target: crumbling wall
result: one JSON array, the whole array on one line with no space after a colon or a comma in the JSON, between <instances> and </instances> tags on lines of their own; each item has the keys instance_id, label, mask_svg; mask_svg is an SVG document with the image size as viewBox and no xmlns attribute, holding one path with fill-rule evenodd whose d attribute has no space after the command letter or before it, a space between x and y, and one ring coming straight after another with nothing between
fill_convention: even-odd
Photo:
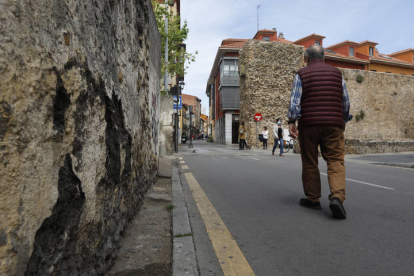
<instances>
[{"instance_id":1,"label":"crumbling wall","mask_svg":"<svg viewBox=\"0 0 414 276\"><path fill-rule=\"evenodd\" d=\"M389 152L412 151L414 138L414 76L381 73L350 69L341 69L346 82L351 103L350 113L354 115L354 119L346 124L345 136L347 153L370 153ZM258 112L262 114L263 119L259 124L259 133L261 133L263 126L267 126L269 131L269 147L273 146L273 139L272 128L278 117L283 119L284 127L287 128L287 113L293 81L297 70L304 66L303 59L303 47L295 45L272 42L249 40L240 52L240 121L246 123L248 135L248 144L255 146L257 139L256 123L253 115ZM355 116L363 111L363 119L357 121ZM357 81L358 74L362 77L362 82ZM299 152L299 146L294 151Z\"/></svg>"},{"instance_id":2,"label":"crumbling wall","mask_svg":"<svg viewBox=\"0 0 414 276\"><path fill-rule=\"evenodd\" d=\"M160 56L160 40L150 2L146 0L116 1L33 0L8 0L0 2L0 237L0 275L102 275L111 264L124 228L140 206L144 193L153 182L156 174L156 155L158 151Z\"/></svg>"}]
</instances>

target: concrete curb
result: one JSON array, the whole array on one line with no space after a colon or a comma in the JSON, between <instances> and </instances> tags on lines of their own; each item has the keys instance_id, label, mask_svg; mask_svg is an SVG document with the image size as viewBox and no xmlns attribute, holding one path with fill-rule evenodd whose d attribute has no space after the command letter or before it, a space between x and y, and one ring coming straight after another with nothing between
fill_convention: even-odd
<instances>
[{"instance_id":1,"label":"concrete curb","mask_svg":"<svg viewBox=\"0 0 414 276\"><path fill-rule=\"evenodd\" d=\"M172 196L174 208L172 213L173 215L172 221L173 225L173 246L172 269L172 276L190 275L199 276L198 269L195 253L195 250L190 223L189 221L187 209L182 189L181 181L176 167L172 167ZM175 237L178 235L186 235L186 234L191 236Z\"/></svg>"},{"instance_id":2,"label":"concrete curb","mask_svg":"<svg viewBox=\"0 0 414 276\"><path fill-rule=\"evenodd\" d=\"M414 164L410 163L370 163L375 165L392 166L406 168L413 168Z\"/></svg>"}]
</instances>

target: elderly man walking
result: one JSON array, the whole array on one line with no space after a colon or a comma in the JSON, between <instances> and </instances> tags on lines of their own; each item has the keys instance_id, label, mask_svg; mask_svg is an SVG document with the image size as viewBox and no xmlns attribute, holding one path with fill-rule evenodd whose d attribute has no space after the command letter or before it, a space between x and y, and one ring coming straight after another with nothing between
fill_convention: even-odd
<instances>
[{"instance_id":1,"label":"elderly man walking","mask_svg":"<svg viewBox=\"0 0 414 276\"><path fill-rule=\"evenodd\" d=\"M336 68L324 63L324 51L322 47L314 45L305 50L305 60L307 66L299 70L294 80L288 113L290 135L294 138L298 137L301 151L302 167L302 179L305 197L300 200L300 206L320 210L321 185L320 174L318 167L318 144L323 157L327 163L330 191L329 200L333 218L346 219L346 212L343 206L345 198L345 168L344 164L345 148L344 130L346 122L351 120L352 116L349 112L350 104L345 82L340 71ZM295 126L298 120L298 127Z\"/></svg>"}]
</instances>

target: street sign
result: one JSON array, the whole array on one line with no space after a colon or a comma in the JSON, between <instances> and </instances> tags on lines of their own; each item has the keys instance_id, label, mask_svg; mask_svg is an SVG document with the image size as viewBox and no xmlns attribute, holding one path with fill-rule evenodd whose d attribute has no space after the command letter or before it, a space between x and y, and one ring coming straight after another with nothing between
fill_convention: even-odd
<instances>
[{"instance_id":1,"label":"street sign","mask_svg":"<svg viewBox=\"0 0 414 276\"><path fill-rule=\"evenodd\" d=\"M177 102L178 104L178 109L182 109L182 97L180 96L177 101L177 96L173 96L174 98L174 104L173 108L176 109L177 109Z\"/></svg>"},{"instance_id":2,"label":"street sign","mask_svg":"<svg viewBox=\"0 0 414 276\"><path fill-rule=\"evenodd\" d=\"M258 122L262 120L262 115L260 113L256 113L254 116L254 120Z\"/></svg>"}]
</instances>

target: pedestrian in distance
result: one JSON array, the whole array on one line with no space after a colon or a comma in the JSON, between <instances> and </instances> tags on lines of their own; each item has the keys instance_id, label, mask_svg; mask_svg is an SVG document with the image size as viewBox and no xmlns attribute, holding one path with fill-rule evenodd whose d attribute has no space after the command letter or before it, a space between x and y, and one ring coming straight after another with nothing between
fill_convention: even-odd
<instances>
[{"instance_id":1,"label":"pedestrian in distance","mask_svg":"<svg viewBox=\"0 0 414 276\"><path fill-rule=\"evenodd\" d=\"M243 150L246 142L245 143L246 135L246 129L244 125L244 122L242 122L239 128L239 150Z\"/></svg>"},{"instance_id":2,"label":"pedestrian in distance","mask_svg":"<svg viewBox=\"0 0 414 276\"><path fill-rule=\"evenodd\" d=\"M267 127L265 125L263 132L262 130L263 140L263 149L267 149L268 133Z\"/></svg>"},{"instance_id":3,"label":"pedestrian in distance","mask_svg":"<svg viewBox=\"0 0 414 276\"><path fill-rule=\"evenodd\" d=\"M343 205L345 198L345 168L344 164L345 148L344 132L346 123L354 117L349 113L350 105L346 84L340 70L324 62L324 49L320 46L312 45L305 52L304 60L308 65L298 71L293 84L288 113L289 132L294 139L298 138L301 151L302 167L302 179L304 192L307 197L300 200L300 206L320 210L321 185L320 174L318 166L318 144L323 158L327 163L327 170L330 193L329 197L330 203L329 207L334 218L345 219L347 215ZM298 126L295 125L298 120Z\"/></svg>"},{"instance_id":4,"label":"pedestrian in distance","mask_svg":"<svg viewBox=\"0 0 414 276\"><path fill-rule=\"evenodd\" d=\"M278 143L280 143L280 152L279 156L284 156L283 153L283 132L284 130L280 118L278 118L277 122L274 126L273 128L274 144L272 152L272 155L274 155L274 153L277 147Z\"/></svg>"}]
</instances>

